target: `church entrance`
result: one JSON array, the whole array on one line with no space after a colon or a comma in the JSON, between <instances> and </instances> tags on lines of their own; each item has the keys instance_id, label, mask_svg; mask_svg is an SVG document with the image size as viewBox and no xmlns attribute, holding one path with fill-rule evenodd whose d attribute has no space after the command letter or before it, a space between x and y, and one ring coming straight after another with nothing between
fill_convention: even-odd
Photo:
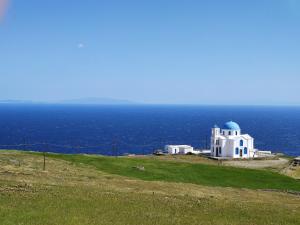
<instances>
[{"instance_id":1,"label":"church entrance","mask_svg":"<svg viewBox=\"0 0 300 225\"><path fill-rule=\"evenodd\" d=\"M243 155L243 152L241 148L240 150L240 157L244 156Z\"/></svg>"}]
</instances>

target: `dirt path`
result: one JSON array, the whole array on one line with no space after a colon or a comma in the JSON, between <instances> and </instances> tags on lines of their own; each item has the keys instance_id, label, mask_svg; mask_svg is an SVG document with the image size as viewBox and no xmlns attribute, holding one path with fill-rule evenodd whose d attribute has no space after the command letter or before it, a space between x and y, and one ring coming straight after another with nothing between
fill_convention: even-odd
<instances>
[{"instance_id":1,"label":"dirt path","mask_svg":"<svg viewBox=\"0 0 300 225\"><path fill-rule=\"evenodd\" d=\"M221 164L225 165L239 167L246 168L257 169L272 168L280 170L288 166L289 162L289 160L284 158L278 158L280 159L268 160L258 160L240 161L225 161Z\"/></svg>"}]
</instances>

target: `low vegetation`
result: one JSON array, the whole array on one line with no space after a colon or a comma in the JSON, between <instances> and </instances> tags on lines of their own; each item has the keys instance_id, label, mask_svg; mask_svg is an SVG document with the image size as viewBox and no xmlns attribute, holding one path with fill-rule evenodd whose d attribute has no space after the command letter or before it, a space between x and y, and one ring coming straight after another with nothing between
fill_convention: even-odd
<instances>
[{"instance_id":1,"label":"low vegetation","mask_svg":"<svg viewBox=\"0 0 300 225\"><path fill-rule=\"evenodd\" d=\"M275 189L300 191L300 182L287 176L279 174L275 172L224 166L212 165L197 163L183 163L159 160L152 158L141 158L119 157L119 158L99 156L51 154L49 156L69 161L75 164L82 164L91 165L100 170L108 173L151 181L160 181L177 182L190 183L211 186L230 187L256 189ZM145 169L140 169L141 166Z\"/></svg>"},{"instance_id":2,"label":"low vegetation","mask_svg":"<svg viewBox=\"0 0 300 225\"><path fill-rule=\"evenodd\" d=\"M118 158L78 155L64 155L48 154L46 160L46 171L43 170L43 159L42 154L12 151L0 151L0 225L28 224L33 225L92 225L111 224L115 225L168 224L212 224L221 225L268 224L294 225L299 224L300 218L300 197L282 192L272 192L254 189L264 187L261 180L265 176L269 183L273 179L279 182L286 182L287 186L283 183L277 189L298 189L299 182L290 178L274 173L266 171L252 170L213 165L205 162L191 163L174 162L153 158L130 158L124 157ZM217 182L202 174L205 169L213 176L214 172L222 171L223 178L219 175L215 175ZM250 181L242 180L238 172L245 174L253 182L257 182L257 185L250 185ZM229 176L229 172L233 173L242 184L238 184ZM254 175L260 177L255 179L249 175ZM186 178L176 178L179 174Z\"/></svg>"}]
</instances>

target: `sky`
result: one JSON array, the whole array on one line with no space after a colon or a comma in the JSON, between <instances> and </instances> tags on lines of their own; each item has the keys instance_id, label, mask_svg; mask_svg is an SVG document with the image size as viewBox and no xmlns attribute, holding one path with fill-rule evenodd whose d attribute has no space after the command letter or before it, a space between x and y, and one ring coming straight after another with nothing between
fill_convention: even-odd
<instances>
[{"instance_id":1,"label":"sky","mask_svg":"<svg viewBox=\"0 0 300 225\"><path fill-rule=\"evenodd\" d=\"M12 99L42 101L54 101L92 97L104 97L129 100L136 102L158 104L201 104L244 105L300 105L300 0L253 0L249 1L231 0L125 0L0 0L0 99Z\"/></svg>"}]
</instances>

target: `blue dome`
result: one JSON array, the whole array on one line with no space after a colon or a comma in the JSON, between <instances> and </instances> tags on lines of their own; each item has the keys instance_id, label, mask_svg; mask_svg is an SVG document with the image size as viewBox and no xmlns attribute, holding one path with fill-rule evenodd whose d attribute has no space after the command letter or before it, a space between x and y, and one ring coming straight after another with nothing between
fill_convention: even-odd
<instances>
[{"instance_id":1,"label":"blue dome","mask_svg":"<svg viewBox=\"0 0 300 225\"><path fill-rule=\"evenodd\" d=\"M240 130L240 126L236 123L232 121L225 123L223 127L223 129L230 130Z\"/></svg>"}]
</instances>

